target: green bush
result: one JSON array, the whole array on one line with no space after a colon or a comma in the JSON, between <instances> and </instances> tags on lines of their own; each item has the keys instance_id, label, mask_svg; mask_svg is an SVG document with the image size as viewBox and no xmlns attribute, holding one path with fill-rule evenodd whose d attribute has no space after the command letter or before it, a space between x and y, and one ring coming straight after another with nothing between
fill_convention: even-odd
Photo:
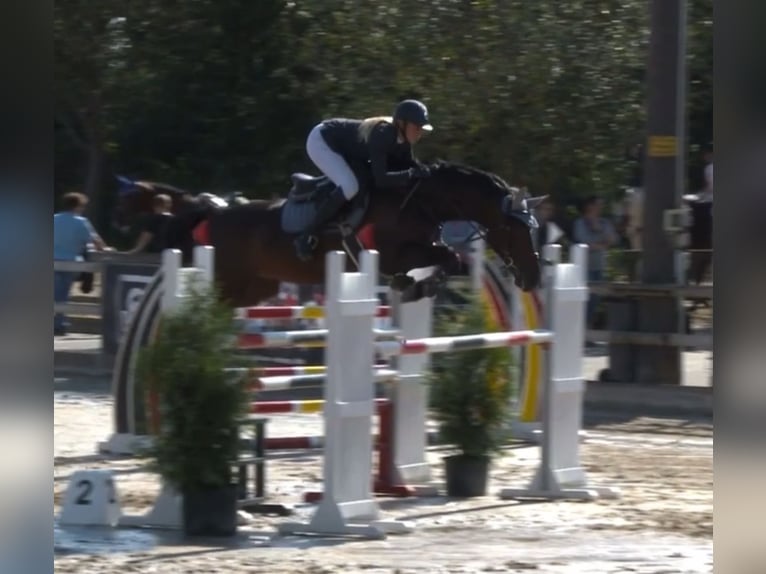
<instances>
[{"instance_id":1,"label":"green bush","mask_svg":"<svg viewBox=\"0 0 766 574\"><path fill-rule=\"evenodd\" d=\"M504 445L507 438L507 425L511 412L510 401L514 387L511 371L512 364L511 355L507 347L447 353L434 357L433 368L429 376L431 407L438 422L440 437L445 443L454 445L462 454L477 456L492 455ZM474 299L462 314L451 317L449 325L443 324L438 327L443 335L473 334L494 331L496 327L491 317L488 304L483 299Z\"/></svg>"},{"instance_id":2,"label":"green bush","mask_svg":"<svg viewBox=\"0 0 766 574\"><path fill-rule=\"evenodd\" d=\"M160 428L159 433L148 453L153 459L152 468L180 492L225 486L231 483L231 464L237 458L239 445L237 423L247 412L249 401L245 378L224 372L224 368L236 365L233 337L236 332L232 309L219 301L215 289L195 289L178 309L163 316L156 340L139 353L137 376L159 400Z\"/></svg>"}]
</instances>

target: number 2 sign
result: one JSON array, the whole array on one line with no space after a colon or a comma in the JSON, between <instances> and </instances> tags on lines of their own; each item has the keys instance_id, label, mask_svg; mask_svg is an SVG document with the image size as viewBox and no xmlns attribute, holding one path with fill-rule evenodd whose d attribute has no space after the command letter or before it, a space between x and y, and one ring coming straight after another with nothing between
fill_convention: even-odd
<instances>
[{"instance_id":1,"label":"number 2 sign","mask_svg":"<svg viewBox=\"0 0 766 574\"><path fill-rule=\"evenodd\" d=\"M112 472L108 470L82 470L74 473L70 479L59 518L59 525L96 526L116 526L121 514L119 495L116 488Z\"/></svg>"}]
</instances>

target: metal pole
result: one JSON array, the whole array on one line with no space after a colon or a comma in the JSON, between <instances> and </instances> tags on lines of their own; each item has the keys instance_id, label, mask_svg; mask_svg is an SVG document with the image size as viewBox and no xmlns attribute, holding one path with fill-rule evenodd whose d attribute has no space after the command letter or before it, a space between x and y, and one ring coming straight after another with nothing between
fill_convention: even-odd
<instances>
[{"instance_id":1,"label":"metal pole","mask_svg":"<svg viewBox=\"0 0 766 574\"><path fill-rule=\"evenodd\" d=\"M685 179L685 86L686 78L685 51L686 0L651 0L651 33L648 78L648 129L642 245L643 249L642 282L648 284L670 284L676 282L675 238L663 229L663 215L665 211L679 207ZM637 382L657 384L681 384L681 347L634 347ZM678 330L679 304L677 297L665 297L641 300L637 328L641 332L672 333Z\"/></svg>"}]
</instances>

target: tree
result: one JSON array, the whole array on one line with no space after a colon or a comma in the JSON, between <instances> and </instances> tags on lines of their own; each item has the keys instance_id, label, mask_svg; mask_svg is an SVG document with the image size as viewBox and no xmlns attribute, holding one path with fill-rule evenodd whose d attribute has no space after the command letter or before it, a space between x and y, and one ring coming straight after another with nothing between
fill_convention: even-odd
<instances>
[{"instance_id":1,"label":"tree","mask_svg":"<svg viewBox=\"0 0 766 574\"><path fill-rule=\"evenodd\" d=\"M425 160L441 157L466 162L497 172L512 183L526 185L535 193L551 193L562 203L590 193L615 194L626 179L624 150L644 139L645 76L648 35L647 4L636 0L437 0L416 3L400 0L378 3L347 0L258 0L211 0L88 4L80 0L67 0L56 5L55 28L57 47L57 162L65 168L58 174L64 187L85 179L87 191L95 195L104 169L140 178L161 180L194 190L240 189L253 198L286 193L291 170L316 171L305 154L305 139L312 126L324 117L389 115L398 98L421 97L429 106L437 130L421 143L416 153ZM712 132L712 0L690 0L689 35L689 138L693 145L707 140Z\"/></svg>"},{"instance_id":2,"label":"tree","mask_svg":"<svg viewBox=\"0 0 766 574\"><path fill-rule=\"evenodd\" d=\"M79 0L64 0L54 4L54 35L56 50L54 73L56 89L55 114L57 147L65 140L69 145L67 152L75 151L85 166L82 190L90 199L93 212L99 214L102 198L103 171L113 126L110 122L110 110L119 99L118 93L122 69L118 64L125 46L122 34L121 2L111 0L95 3Z\"/></svg>"}]
</instances>

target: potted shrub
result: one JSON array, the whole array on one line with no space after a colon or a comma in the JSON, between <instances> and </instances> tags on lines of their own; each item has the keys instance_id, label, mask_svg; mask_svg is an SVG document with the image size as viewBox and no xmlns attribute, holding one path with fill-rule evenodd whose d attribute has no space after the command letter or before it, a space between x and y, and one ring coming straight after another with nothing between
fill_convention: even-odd
<instances>
[{"instance_id":1,"label":"potted shrub","mask_svg":"<svg viewBox=\"0 0 766 574\"><path fill-rule=\"evenodd\" d=\"M237 423L248 411L249 397L244 376L235 376L223 370L236 364L233 337L236 332L232 309L220 301L214 289L195 288L177 309L163 316L156 339L139 354L137 375L158 403L159 428L153 444L148 451L154 470L183 497L183 530L187 535L230 536L237 532L237 489L232 466L239 453L239 432Z\"/></svg>"},{"instance_id":2,"label":"potted shrub","mask_svg":"<svg viewBox=\"0 0 766 574\"><path fill-rule=\"evenodd\" d=\"M447 495L457 497L483 496L486 492L491 456L499 451L508 438L508 424L511 411L510 401L513 389L511 352L506 348L452 352L434 357L434 368L430 374L431 406L439 426L440 437L443 442L454 446L456 453L444 458ZM475 334L495 330L488 306L482 299L473 299L463 314L453 318L444 335Z\"/></svg>"}]
</instances>

